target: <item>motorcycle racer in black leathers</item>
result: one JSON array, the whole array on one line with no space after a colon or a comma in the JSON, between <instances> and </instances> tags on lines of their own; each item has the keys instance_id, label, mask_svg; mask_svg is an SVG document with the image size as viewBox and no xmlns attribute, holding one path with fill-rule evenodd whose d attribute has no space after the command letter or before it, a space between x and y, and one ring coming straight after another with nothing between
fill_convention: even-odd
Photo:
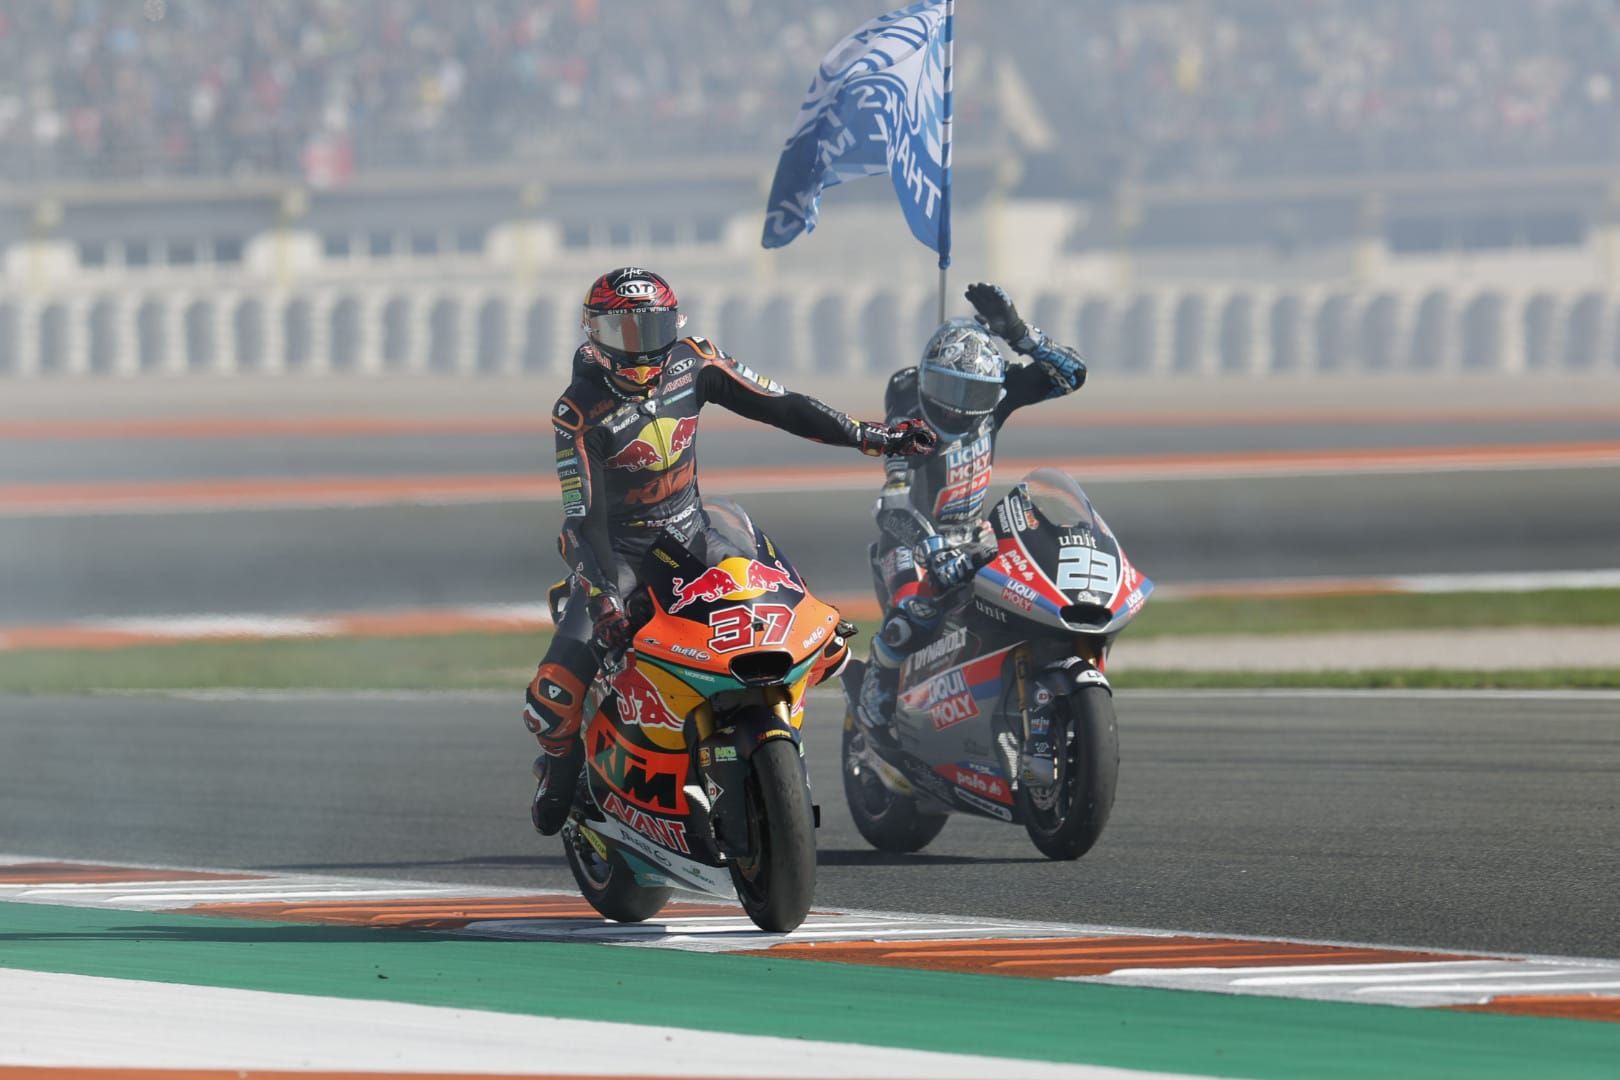
<instances>
[{"instance_id":1,"label":"motorcycle racer in black leathers","mask_svg":"<svg viewBox=\"0 0 1620 1080\"><path fill-rule=\"evenodd\" d=\"M884 614L882 630L874 637L860 689L859 718L871 728L885 729L893 708L901 661L938 631L942 614L933 598L969 579L978 567L972 551L979 541L983 506L990 486L996 434L1016 409L1073 393L1086 381L1086 366L1074 349L1058 344L1022 319L1003 288L976 282L964 293L977 312L976 319L948 319L931 336L918 365L899 370L888 382L885 407L888 418L921 414L940 437L930 453L888 463L887 479L874 512L881 534L873 553L874 573ZM999 337L1031 363L1008 366L990 336Z\"/></svg>"},{"instance_id":2,"label":"motorcycle racer in black leathers","mask_svg":"<svg viewBox=\"0 0 1620 1080\"><path fill-rule=\"evenodd\" d=\"M587 339L573 357L573 381L551 410L564 520L558 545L570 571L570 594L555 635L528 688L524 720L544 751L534 763L538 784L531 811L535 827L547 836L560 829L570 808L583 754L579 733L586 692L604 655L628 646L633 630L623 600L636 589L639 564L661 531L671 529L701 557L709 541L696 471L698 416L703 405L711 403L810 440L857 448L870 455L921 453L934 441L925 424L907 417L894 424L860 423L818 400L788 390L728 356L704 337L677 337L684 320L669 282L648 270L627 266L599 277L585 297L583 319Z\"/></svg>"}]
</instances>

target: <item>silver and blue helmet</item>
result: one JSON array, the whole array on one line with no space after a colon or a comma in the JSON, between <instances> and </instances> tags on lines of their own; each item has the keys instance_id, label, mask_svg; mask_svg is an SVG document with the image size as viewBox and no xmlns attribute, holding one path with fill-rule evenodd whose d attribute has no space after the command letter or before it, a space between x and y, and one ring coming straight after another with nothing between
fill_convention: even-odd
<instances>
[{"instance_id":1,"label":"silver and blue helmet","mask_svg":"<svg viewBox=\"0 0 1620 1080\"><path fill-rule=\"evenodd\" d=\"M927 422L944 433L958 435L967 432L977 420L992 412L1002 397L1006 363L986 329L974 320L966 318L952 318L939 326L928 341L918 367L920 404Z\"/></svg>"}]
</instances>

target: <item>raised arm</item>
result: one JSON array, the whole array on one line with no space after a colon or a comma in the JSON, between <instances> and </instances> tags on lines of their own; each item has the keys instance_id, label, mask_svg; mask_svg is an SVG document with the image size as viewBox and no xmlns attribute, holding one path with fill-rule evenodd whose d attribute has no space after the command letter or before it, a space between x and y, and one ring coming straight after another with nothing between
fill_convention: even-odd
<instances>
[{"instance_id":1,"label":"raised arm","mask_svg":"<svg viewBox=\"0 0 1620 1080\"><path fill-rule=\"evenodd\" d=\"M1004 290L994 285L976 282L966 290L966 296L973 305L980 320L989 331L1008 343L1016 352L1029 358L1030 364L1009 367L1004 382L1005 395L997 407L995 415L998 427L1018 408L1072 393L1084 384L1087 372L1084 362L1075 350L1051 340L1043 331L1025 322Z\"/></svg>"}]
</instances>

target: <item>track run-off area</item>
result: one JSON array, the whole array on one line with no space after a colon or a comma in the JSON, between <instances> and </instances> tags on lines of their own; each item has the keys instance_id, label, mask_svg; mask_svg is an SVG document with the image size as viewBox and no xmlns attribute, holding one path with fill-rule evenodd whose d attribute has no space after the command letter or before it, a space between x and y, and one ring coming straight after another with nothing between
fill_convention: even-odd
<instances>
[{"instance_id":1,"label":"track run-off area","mask_svg":"<svg viewBox=\"0 0 1620 1080\"><path fill-rule=\"evenodd\" d=\"M925 853L892 857L868 850L849 821L837 779L838 699L819 692L809 709L807 754L822 813L817 915L787 938L756 933L735 908L683 901L640 928L603 925L573 893L558 845L527 828L527 747L509 700L497 695L214 694L0 699L0 852L0 967L10 1014L30 1021L0 1036L0 1063L288 1068L290 1047L247 1032L233 1052L194 1035L273 1006L319 1013L307 998L341 999L311 1031L312 1047L349 1025L353 1067L378 1067L362 1048L412 1020L365 1008L457 1009L480 1024L607 1021L623 1027L624 1069L602 1055L622 1033L572 1031L568 1050L511 1070L504 1049L537 1033L491 1031L487 1057L459 1043L461 1070L644 1073L647 1059L668 1063L661 1075L1110 1075L1038 1071L1033 1063L1191 1075L1609 1075L1620 1056L1620 871L1611 837L1620 746L1620 694L1121 693L1121 781L1113 818L1099 846L1076 864L1050 864L1013 828L957 818ZM69 1038L74 995L100 1001L104 1041ZM667 1058L638 1058L647 1026L675 1029ZM138 1059L108 1055L138 1022L149 1030ZM779 1068L764 1037L812 1041ZM943 1059L865 1057L859 1047L953 1055ZM171 1001L176 1027L150 1025L152 1004ZM443 1046L414 1059L433 1069Z\"/></svg>"}]
</instances>

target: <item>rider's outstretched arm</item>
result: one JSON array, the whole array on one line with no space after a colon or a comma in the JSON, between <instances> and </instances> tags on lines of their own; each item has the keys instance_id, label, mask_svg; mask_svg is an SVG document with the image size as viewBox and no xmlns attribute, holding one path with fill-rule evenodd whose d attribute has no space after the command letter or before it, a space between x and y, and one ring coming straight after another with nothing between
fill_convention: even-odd
<instances>
[{"instance_id":1,"label":"rider's outstretched arm","mask_svg":"<svg viewBox=\"0 0 1620 1080\"><path fill-rule=\"evenodd\" d=\"M881 532L892 541L910 550L937 532L931 519L914 505L912 498L913 462L907 459L891 458L886 463L885 482L874 510L874 517ZM892 426L914 415L918 408L917 367L903 368L890 377L885 394L885 421Z\"/></svg>"},{"instance_id":2,"label":"rider's outstretched arm","mask_svg":"<svg viewBox=\"0 0 1620 1080\"><path fill-rule=\"evenodd\" d=\"M617 580L609 568L614 567L603 479L605 470L601 452L588 436L580 411L568 397L563 396L551 413L555 434L557 466L564 516L559 545L563 557L589 594L603 593L616 598Z\"/></svg>"},{"instance_id":3,"label":"rider's outstretched arm","mask_svg":"<svg viewBox=\"0 0 1620 1080\"><path fill-rule=\"evenodd\" d=\"M857 448L873 456L893 451L893 432L889 427L855 420L818 399L789 390L720 352L707 339L693 338L688 340L704 360L696 382L700 402L717 404L740 415L813 441Z\"/></svg>"}]
</instances>

